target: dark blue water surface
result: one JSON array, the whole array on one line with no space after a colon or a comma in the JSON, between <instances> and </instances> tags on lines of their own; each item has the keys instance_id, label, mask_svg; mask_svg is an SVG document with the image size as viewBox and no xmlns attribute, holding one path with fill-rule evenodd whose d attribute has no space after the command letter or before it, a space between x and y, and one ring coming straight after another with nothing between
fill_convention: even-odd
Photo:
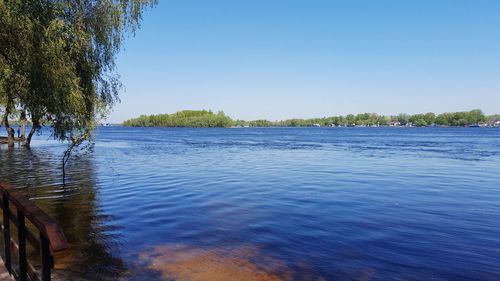
<instances>
[{"instance_id":1,"label":"dark blue water surface","mask_svg":"<svg viewBox=\"0 0 500 281\"><path fill-rule=\"evenodd\" d=\"M98 129L94 153L73 158L69 165L67 184L62 186L60 163L63 145L47 140L48 135L38 136L32 150L0 146L0 175L13 183L60 222L72 245L71 250L57 256L56 275L62 280L376 280L500 280L500 129L464 128L292 128L185 129L108 127Z\"/></svg>"}]
</instances>

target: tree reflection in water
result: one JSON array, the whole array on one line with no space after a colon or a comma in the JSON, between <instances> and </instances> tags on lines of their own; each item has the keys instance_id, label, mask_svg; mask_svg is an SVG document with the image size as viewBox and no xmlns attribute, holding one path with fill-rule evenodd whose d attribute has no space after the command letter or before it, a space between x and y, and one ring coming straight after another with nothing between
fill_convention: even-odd
<instances>
[{"instance_id":1,"label":"tree reflection in water","mask_svg":"<svg viewBox=\"0 0 500 281\"><path fill-rule=\"evenodd\" d=\"M55 256L56 263L54 273L54 280L117 280L126 273L126 267L123 261L114 255L119 251L119 238L116 227L112 223L114 219L103 213L97 199L95 169L91 159L84 157L69 163L66 185L62 185L61 158L62 154L52 148L37 147L30 150L23 148L9 148L0 145L0 177L14 185L24 194L35 201L35 203L58 221L62 228L70 244L70 249Z\"/></svg>"}]
</instances>

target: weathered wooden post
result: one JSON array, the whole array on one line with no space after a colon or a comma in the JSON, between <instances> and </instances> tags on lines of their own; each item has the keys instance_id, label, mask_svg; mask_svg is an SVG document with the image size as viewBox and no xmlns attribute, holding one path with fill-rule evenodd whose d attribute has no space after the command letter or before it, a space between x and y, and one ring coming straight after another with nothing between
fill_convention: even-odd
<instances>
[{"instance_id":1,"label":"weathered wooden post","mask_svg":"<svg viewBox=\"0 0 500 281\"><path fill-rule=\"evenodd\" d=\"M21 120L21 140L25 140L26 138L26 122L27 124L26 112L23 110L21 113L20 122Z\"/></svg>"},{"instance_id":2,"label":"weathered wooden post","mask_svg":"<svg viewBox=\"0 0 500 281\"><path fill-rule=\"evenodd\" d=\"M26 232L25 217L22 211L18 209L17 214L18 239L19 269L19 281L28 281L28 268L26 248Z\"/></svg>"},{"instance_id":3,"label":"weathered wooden post","mask_svg":"<svg viewBox=\"0 0 500 281\"><path fill-rule=\"evenodd\" d=\"M21 130L21 139L24 140L26 139L26 126L27 125L23 124Z\"/></svg>"},{"instance_id":4,"label":"weathered wooden post","mask_svg":"<svg viewBox=\"0 0 500 281\"><path fill-rule=\"evenodd\" d=\"M10 147L14 147L14 135L15 133L13 128L11 127L9 127L8 130L8 146Z\"/></svg>"},{"instance_id":5,"label":"weathered wooden post","mask_svg":"<svg viewBox=\"0 0 500 281\"><path fill-rule=\"evenodd\" d=\"M9 273L12 274L11 259L10 236L10 216L9 201L8 196L4 193L2 193L2 201L3 223L3 230L4 248L4 252L5 262L4 263Z\"/></svg>"}]
</instances>

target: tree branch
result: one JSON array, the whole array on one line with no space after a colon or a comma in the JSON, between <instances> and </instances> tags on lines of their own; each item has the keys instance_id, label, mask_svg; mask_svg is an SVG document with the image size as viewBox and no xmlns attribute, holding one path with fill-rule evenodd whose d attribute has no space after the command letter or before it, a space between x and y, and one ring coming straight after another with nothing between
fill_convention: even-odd
<instances>
[{"instance_id":1,"label":"tree branch","mask_svg":"<svg viewBox=\"0 0 500 281\"><path fill-rule=\"evenodd\" d=\"M10 62L9 63L11 62L9 58L5 52L0 48L0 55L2 55L6 61Z\"/></svg>"}]
</instances>

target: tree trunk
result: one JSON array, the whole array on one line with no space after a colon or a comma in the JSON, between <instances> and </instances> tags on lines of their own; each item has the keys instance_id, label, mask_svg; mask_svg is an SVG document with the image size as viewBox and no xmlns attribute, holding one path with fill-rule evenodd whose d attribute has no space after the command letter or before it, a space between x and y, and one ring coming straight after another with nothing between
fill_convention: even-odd
<instances>
[{"instance_id":1,"label":"tree trunk","mask_svg":"<svg viewBox=\"0 0 500 281\"><path fill-rule=\"evenodd\" d=\"M26 138L25 145L28 148L30 148L31 140L33 136L36 131L40 126L38 121L34 120L32 120L32 127Z\"/></svg>"},{"instance_id":2,"label":"tree trunk","mask_svg":"<svg viewBox=\"0 0 500 281\"><path fill-rule=\"evenodd\" d=\"M14 147L14 141L15 133L13 128L9 127L8 130L8 146L10 147Z\"/></svg>"},{"instance_id":3,"label":"tree trunk","mask_svg":"<svg viewBox=\"0 0 500 281\"><path fill-rule=\"evenodd\" d=\"M9 113L7 109L6 111L3 118L3 122L6 128L6 130L8 138L8 145L9 147L13 147L14 145L14 131L10 126L8 121L8 117Z\"/></svg>"}]
</instances>

